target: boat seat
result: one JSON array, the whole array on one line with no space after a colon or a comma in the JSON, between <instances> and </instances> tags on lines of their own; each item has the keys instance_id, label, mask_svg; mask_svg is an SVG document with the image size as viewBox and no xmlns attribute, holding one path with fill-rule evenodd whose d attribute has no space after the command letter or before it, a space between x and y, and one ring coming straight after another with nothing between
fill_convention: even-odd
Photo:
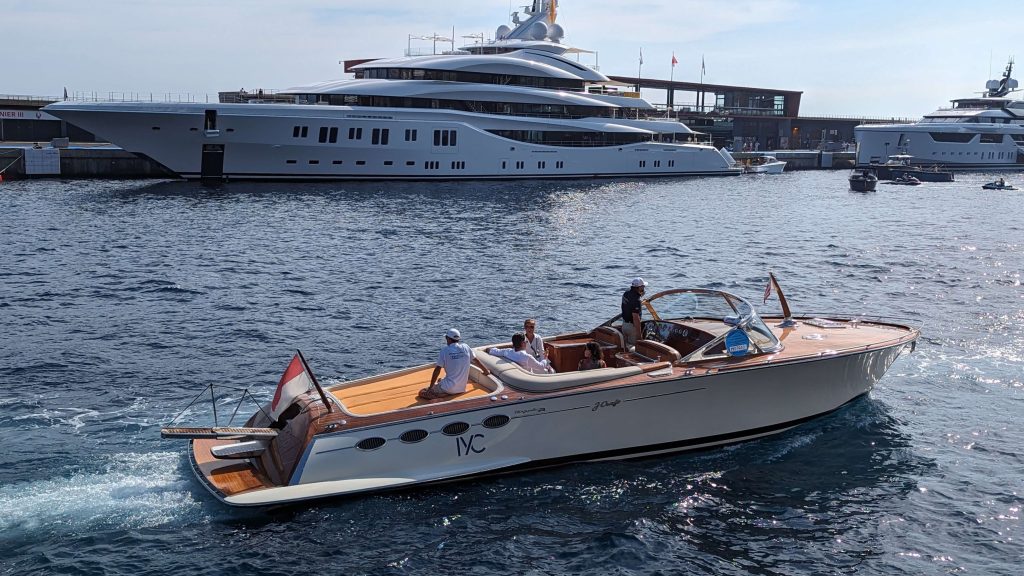
<instances>
[{"instance_id":1,"label":"boat seat","mask_svg":"<svg viewBox=\"0 0 1024 576\"><path fill-rule=\"evenodd\" d=\"M630 366L619 368L608 368L551 374L532 374L509 360L491 355L480 349L476 349L477 360L508 387L530 392L552 392L626 377L644 373L645 369L638 366ZM661 363L667 367L668 363Z\"/></svg>"},{"instance_id":2,"label":"boat seat","mask_svg":"<svg viewBox=\"0 0 1024 576\"><path fill-rule=\"evenodd\" d=\"M636 342L635 349L636 353L646 357L650 358L654 361L664 361L675 362L681 359L681 354L675 349L663 343L651 340L641 339Z\"/></svg>"},{"instance_id":3,"label":"boat seat","mask_svg":"<svg viewBox=\"0 0 1024 576\"><path fill-rule=\"evenodd\" d=\"M625 339L623 333L617 328L610 326L599 326L593 332L593 339L597 341L605 349L610 346L614 346L616 351L625 350Z\"/></svg>"}]
</instances>

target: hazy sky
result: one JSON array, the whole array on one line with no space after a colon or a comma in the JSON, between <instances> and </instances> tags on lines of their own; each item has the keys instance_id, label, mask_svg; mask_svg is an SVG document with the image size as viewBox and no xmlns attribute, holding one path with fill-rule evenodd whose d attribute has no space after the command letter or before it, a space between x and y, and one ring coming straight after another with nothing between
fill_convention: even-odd
<instances>
[{"instance_id":1,"label":"hazy sky","mask_svg":"<svg viewBox=\"0 0 1024 576\"><path fill-rule=\"evenodd\" d=\"M912 1L710 0L561 0L558 21L566 30L565 43L597 51L601 72L612 75L636 76L639 50L644 49L643 76L669 78L672 51L680 62L673 74L677 80L698 81L702 53L706 64L705 82L803 91L801 115L917 117L955 99L983 90L986 79L1000 76L1010 55L1018 55L1024 68L1024 15L1021 0L991 0L985 3L945 0ZM202 95L242 88L277 89L344 77L339 60L403 55L410 35L485 33L490 38L518 3L505 0L400 0L370 2L347 0L0 0L3 43L7 48L0 93L57 96L67 87L69 93L188 93ZM645 92L645 97L661 103L664 93ZM429 48L429 42L413 41L413 48ZM677 104L693 97L680 94Z\"/></svg>"}]
</instances>

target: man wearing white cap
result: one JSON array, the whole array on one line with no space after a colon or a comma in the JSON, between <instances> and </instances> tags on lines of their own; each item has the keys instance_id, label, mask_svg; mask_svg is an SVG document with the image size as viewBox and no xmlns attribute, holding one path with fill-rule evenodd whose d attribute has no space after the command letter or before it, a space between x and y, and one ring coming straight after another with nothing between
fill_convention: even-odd
<instances>
[{"instance_id":1,"label":"man wearing white cap","mask_svg":"<svg viewBox=\"0 0 1024 576\"><path fill-rule=\"evenodd\" d=\"M642 310L641 307L641 301L648 283L642 277L637 277L632 280L630 288L623 293L621 306L623 326L622 330L628 348L632 348L635 344L640 330Z\"/></svg>"},{"instance_id":2,"label":"man wearing white cap","mask_svg":"<svg viewBox=\"0 0 1024 576\"><path fill-rule=\"evenodd\" d=\"M463 393L466 389L468 381L470 364L475 357L475 353L468 345L461 343L461 333L453 328L446 331L445 337L447 344L440 352L438 360L431 377L431 383L429 387L419 391L418 397L430 400ZM442 367L445 372L444 378L438 381ZM488 373L486 369L482 368L484 375Z\"/></svg>"}]
</instances>

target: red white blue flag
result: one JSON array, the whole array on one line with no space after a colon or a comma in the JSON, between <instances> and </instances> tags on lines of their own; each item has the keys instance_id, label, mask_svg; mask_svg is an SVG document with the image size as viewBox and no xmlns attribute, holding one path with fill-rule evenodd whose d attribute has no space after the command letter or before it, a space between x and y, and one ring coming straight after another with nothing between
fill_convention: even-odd
<instances>
[{"instance_id":1,"label":"red white blue flag","mask_svg":"<svg viewBox=\"0 0 1024 576\"><path fill-rule=\"evenodd\" d=\"M271 404L271 416L275 421L290 406L295 398L304 393L311 387L312 381L306 371L303 363L297 353L291 361L279 382Z\"/></svg>"}]
</instances>

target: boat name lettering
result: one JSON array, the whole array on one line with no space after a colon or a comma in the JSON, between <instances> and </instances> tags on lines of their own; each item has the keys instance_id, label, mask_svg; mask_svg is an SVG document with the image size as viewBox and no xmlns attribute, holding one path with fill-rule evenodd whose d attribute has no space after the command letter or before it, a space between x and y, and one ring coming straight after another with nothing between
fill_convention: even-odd
<instances>
[{"instance_id":1,"label":"boat name lettering","mask_svg":"<svg viewBox=\"0 0 1024 576\"><path fill-rule=\"evenodd\" d=\"M517 415L522 415L537 414L545 412L546 408L541 407L537 408L523 410L516 410L515 413Z\"/></svg>"},{"instance_id":2,"label":"boat name lettering","mask_svg":"<svg viewBox=\"0 0 1024 576\"><path fill-rule=\"evenodd\" d=\"M616 399L612 401L601 401L594 404L591 411L596 411L601 408L614 407L618 405L622 400Z\"/></svg>"},{"instance_id":3,"label":"boat name lettering","mask_svg":"<svg viewBox=\"0 0 1024 576\"><path fill-rule=\"evenodd\" d=\"M478 454L485 451L487 447L477 447L472 444L478 438L482 440L485 436L482 434L473 434L466 439L460 436L456 438L457 451L458 457L466 456L471 453Z\"/></svg>"}]
</instances>

